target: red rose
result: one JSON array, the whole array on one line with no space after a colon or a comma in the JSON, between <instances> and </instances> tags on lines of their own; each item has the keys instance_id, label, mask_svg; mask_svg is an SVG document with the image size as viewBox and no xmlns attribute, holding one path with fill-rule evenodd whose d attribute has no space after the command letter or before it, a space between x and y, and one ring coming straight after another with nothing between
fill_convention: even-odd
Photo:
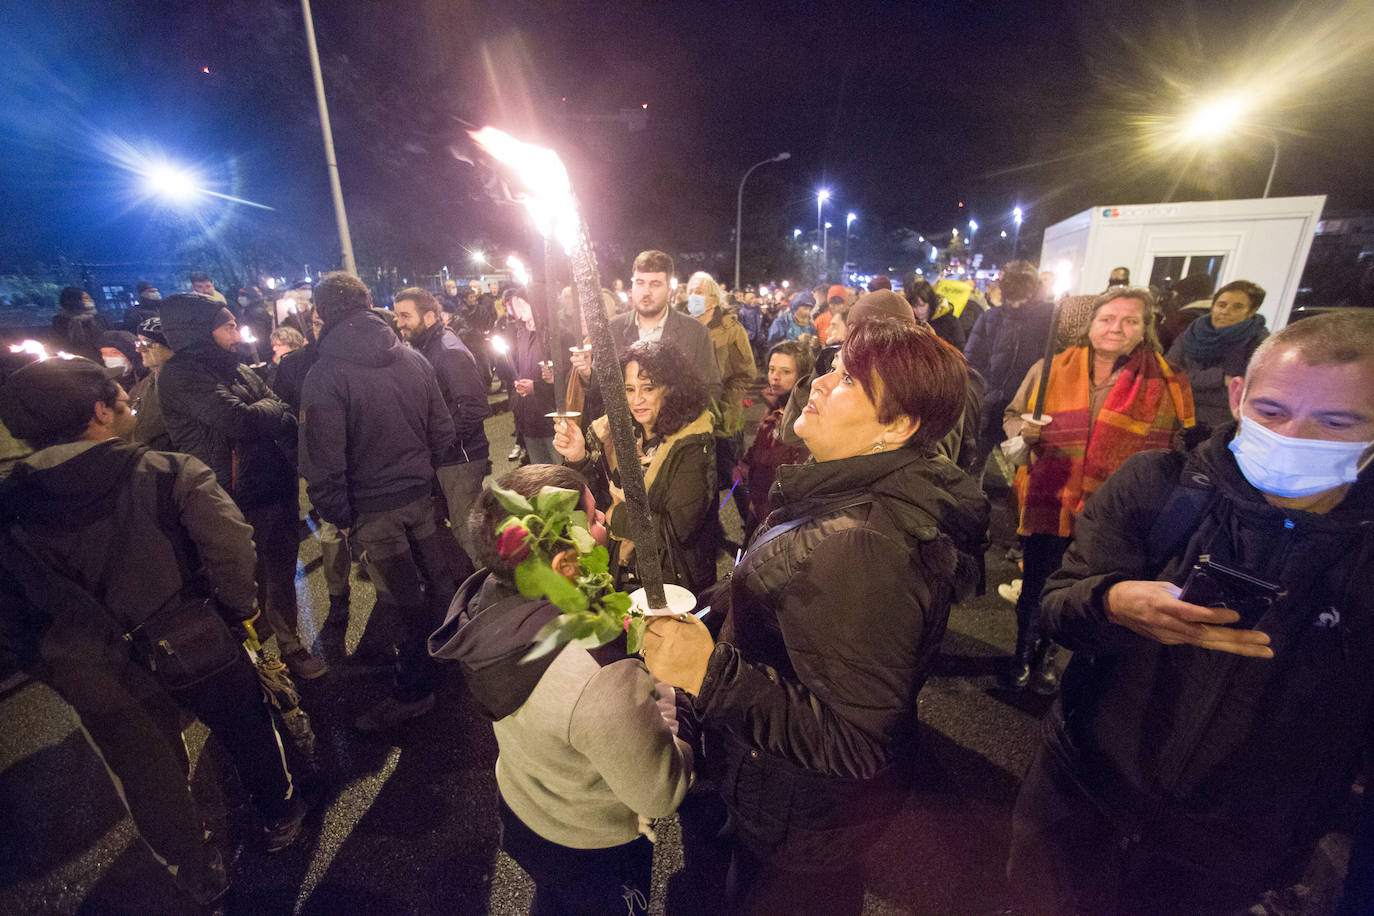
<instances>
[{"instance_id":1,"label":"red rose","mask_svg":"<svg viewBox=\"0 0 1374 916\"><path fill-rule=\"evenodd\" d=\"M530 533L520 525L513 525L503 530L498 539L497 548L499 555L513 566L518 565L529 556L530 549L526 542Z\"/></svg>"}]
</instances>

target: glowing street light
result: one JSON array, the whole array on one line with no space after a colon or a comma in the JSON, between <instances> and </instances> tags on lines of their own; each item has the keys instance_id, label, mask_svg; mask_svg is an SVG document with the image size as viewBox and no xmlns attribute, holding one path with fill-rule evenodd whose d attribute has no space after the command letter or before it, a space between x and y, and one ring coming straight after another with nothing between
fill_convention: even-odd
<instances>
[{"instance_id":1,"label":"glowing street light","mask_svg":"<svg viewBox=\"0 0 1374 916\"><path fill-rule=\"evenodd\" d=\"M802 234L802 230L799 228L794 228L793 233L793 239L799 238Z\"/></svg>"},{"instance_id":2,"label":"glowing street light","mask_svg":"<svg viewBox=\"0 0 1374 916\"><path fill-rule=\"evenodd\" d=\"M471 253L471 262L476 265L484 265L488 263L486 256L484 251L478 250Z\"/></svg>"},{"instance_id":3,"label":"glowing street light","mask_svg":"<svg viewBox=\"0 0 1374 916\"><path fill-rule=\"evenodd\" d=\"M974 220L970 220L968 225L970 232L971 237L975 234L979 227L978 223Z\"/></svg>"},{"instance_id":4,"label":"glowing street light","mask_svg":"<svg viewBox=\"0 0 1374 916\"><path fill-rule=\"evenodd\" d=\"M1019 227L1023 220L1023 210L1018 206L1013 209L1013 222Z\"/></svg>"},{"instance_id":5,"label":"glowing street light","mask_svg":"<svg viewBox=\"0 0 1374 916\"><path fill-rule=\"evenodd\" d=\"M1023 211L1021 207L1017 206L1013 210L1014 233L1012 255L1012 259L1016 259L1017 250L1019 246L1019 235L1023 219Z\"/></svg>"},{"instance_id":6,"label":"glowing street light","mask_svg":"<svg viewBox=\"0 0 1374 916\"><path fill-rule=\"evenodd\" d=\"M1277 133L1269 128L1244 122L1252 109L1252 104L1239 93L1228 93L1213 98L1203 103L1181 126L1181 139L1186 142L1197 142L1209 136L1223 135L1240 127L1248 127L1265 136L1273 146L1273 156L1262 197L1268 198L1280 155L1280 146Z\"/></svg>"},{"instance_id":7,"label":"glowing street light","mask_svg":"<svg viewBox=\"0 0 1374 916\"><path fill-rule=\"evenodd\" d=\"M133 169L142 180L142 189L145 194L159 198L174 206L185 207L190 205L203 195L264 210L274 210L272 207L208 189L201 185L202 178L191 169L160 159L145 158L140 155Z\"/></svg>"}]
</instances>

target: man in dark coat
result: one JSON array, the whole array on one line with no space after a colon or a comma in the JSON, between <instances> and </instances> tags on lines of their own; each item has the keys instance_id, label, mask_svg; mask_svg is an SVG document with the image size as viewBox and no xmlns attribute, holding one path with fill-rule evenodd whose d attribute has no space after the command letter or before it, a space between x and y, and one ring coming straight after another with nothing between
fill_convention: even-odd
<instances>
[{"instance_id":1,"label":"man in dark coat","mask_svg":"<svg viewBox=\"0 0 1374 916\"><path fill-rule=\"evenodd\" d=\"M1267 340L1229 390L1235 419L1190 453L1155 451L1134 455L1088 500L1062 567L1045 586L1043 606L1047 634L1074 651L1040 749L1020 791L1015 811L1009 876L1027 912L1239 912L1298 879L1322 835L1332 828L1358 769L1374 748L1374 604L1374 481L1366 468L1374 448L1374 314L1331 314L1290 325ZM1206 561L1215 590L1205 595L1195 565ZM1371 912L1366 883L1352 912Z\"/></svg>"},{"instance_id":2,"label":"man in dark coat","mask_svg":"<svg viewBox=\"0 0 1374 916\"><path fill-rule=\"evenodd\" d=\"M483 477L490 471L489 450L484 424L490 412L487 396L488 387L482 378L473 356L456 334L445 326L436 298L422 288L408 288L396 294L394 308L399 330L413 348L424 356L434 368L441 393L448 408L455 428L455 442L449 454L437 468L437 475L446 500L452 532L471 560L476 555L466 518L481 490Z\"/></svg>"},{"instance_id":3,"label":"man in dark coat","mask_svg":"<svg viewBox=\"0 0 1374 916\"><path fill-rule=\"evenodd\" d=\"M251 369L239 363L237 350L240 340L235 319L222 302L197 293L177 295L162 301L162 331L174 354L160 373L158 392L166 428L175 448L199 458L210 467L253 527L258 556L257 580L265 618L292 673L307 680L322 676L328 667L308 652L297 636L298 607L295 588L299 508L296 475L287 450L298 429L296 416Z\"/></svg>"},{"instance_id":4,"label":"man in dark coat","mask_svg":"<svg viewBox=\"0 0 1374 916\"><path fill-rule=\"evenodd\" d=\"M359 278L341 271L327 274L314 289L316 306L323 321L318 360L306 378L302 396L300 465L311 501L321 516L347 534L354 549L363 552L381 605L395 610L402 630L392 695L356 720L355 725L364 732L385 728L427 713L434 705L435 670L426 648L427 636L437 627L456 588L435 523L432 492L436 467L448 458L454 443L453 422L431 365L420 354L403 346L391 328L370 310L371 294Z\"/></svg>"},{"instance_id":5,"label":"man in dark coat","mask_svg":"<svg viewBox=\"0 0 1374 916\"><path fill-rule=\"evenodd\" d=\"M179 722L184 710L201 719L226 749L263 820L263 839L270 852L286 848L298 835L305 810L282 755L280 741L247 654L193 683L170 688L136 657L126 636L168 610L182 617L220 613L232 629L257 616L251 530L208 468L193 456L151 450L128 441L135 420L126 394L101 367L84 359L54 359L24 367L0 387L0 421L36 449L0 488L0 661L20 667L55 690L76 712L85 734L112 775L142 837L180 887L202 904L214 902L229 888L221 852L208 840L188 787L189 768Z\"/></svg>"},{"instance_id":6,"label":"man in dark coat","mask_svg":"<svg viewBox=\"0 0 1374 916\"><path fill-rule=\"evenodd\" d=\"M650 250L639 253L634 263L631 292L632 311L617 315L611 319L610 326L617 349L623 351L639 339L660 340L678 350L706 382L709 396L716 401L722 400L723 388L714 346L708 330L695 320L669 307L674 264L672 258L663 251Z\"/></svg>"}]
</instances>

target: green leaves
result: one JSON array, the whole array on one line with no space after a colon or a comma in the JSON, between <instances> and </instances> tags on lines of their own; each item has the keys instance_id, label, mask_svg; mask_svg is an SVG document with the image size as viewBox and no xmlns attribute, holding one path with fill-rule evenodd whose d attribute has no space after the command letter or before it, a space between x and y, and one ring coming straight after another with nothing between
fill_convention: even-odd
<instances>
[{"instance_id":1,"label":"green leaves","mask_svg":"<svg viewBox=\"0 0 1374 916\"><path fill-rule=\"evenodd\" d=\"M526 498L513 491L504 489L493 483L490 488L498 502L505 510L513 515L522 516L533 512L534 508Z\"/></svg>"},{"instance_id":2,"label":"green leaves","mask_svg":"<svg viewBox=\"0 0 1374 916\"><path fill-rule=\"evenodd\" d=\"M626 629L627 635L627 649L632 654L638 654L642 648L643 638L647 625L647 617L640 615L629 617L628 625Z\"/></svg>"},{"instance_id":3,"label":"green leaves","mask_svg":"<svg viewBox=\"0 0 1374 916\"><path fill-rule=\"evenodd\" d=\"M545 597L566 613L579 613L587 611L589 598L573 583L558 573L546 562L532 555L516 568L515 575L516 585L521 594L531 598Z\"/></svg>"},{"instance_id":4,"label":"green leaves","mask_svg":"<svg viewBox=\"0 0 1374 916\"><path fill-rule=\"evenodd\" d=\"M544 486L534 498L534 509L545 521L550 522L562 521L561 517L567 516L576 508L580 501L581 493L566 489Z\"/></svg>"},{"instance_id":5,"label":"green leaves","mask_svg":"<svg viewBox=\"0 0 1374 916\"><path fill-rule=\"evenodd\" d=\"M609 570L609 551L591 536L589 520L582 507L583 492L546 486L530 500L515 492L492 486L493 495L510 516L497 527L498 543L506 541L502 555L518 563L515 567L515 585L522 595L531 598L546 598L562 612L540 630L524 662L540 658L567 643L591 649L609 643L625 632L631 653L639 651L645 629L644 616L632 610L629 595L616 591ZM578 555L578 573L575 583L553 568L551 561L571 547Z\"/></svg>"}]
</instances>

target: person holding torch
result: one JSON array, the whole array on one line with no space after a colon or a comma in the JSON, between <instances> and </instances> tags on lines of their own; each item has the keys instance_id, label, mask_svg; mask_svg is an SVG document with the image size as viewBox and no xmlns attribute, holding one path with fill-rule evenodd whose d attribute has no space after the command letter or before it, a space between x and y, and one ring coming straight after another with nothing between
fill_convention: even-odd
<instances>
[{"instance_id":1,"label":"person holding torch","mask_svg":"<svg viewBox=\"0 0 1374 916\"><path fill-rule=\"evenodd\" d=\"M773 512L754 536L730 582L727 619L718 646L697 618L653 617L644 638L645 660L654 676L694 695L707 747L703 774L714 781L729 816L731 871L722 912L859 914L864 895L857 862L904 798L906 765L916 736L918 694L939 646L956 593L972 587L986 538L989 506L974 480L934 453L934 446L958 421L965 407L966 364L959 352L910 319L871 317L855 320L831 372L816 379L795 428L816 460L779 468Z\"/></svg>"},{"instance_id":2,"label":"person holding torch","mask_svg":"<svg viewBox=\"0 0 1374 916\"><path fill-rule=\"evenodd\" d=\"M1041 591L1048 577L1059 568L1085 500L1131 455L1144 450L1170 448L1175 431L1194 426L1193 398L1186 376L1174 373L1161 355L1154 329L1155 301L1147 289L1130 287L1109 289L1095 300L1089 323L1077 345L1049 359L1034 363L1004 412L1004 430L1008 438L1019 437L1029 446L1029 464L1018 468L1015 483L1020 505L1019 528L1024 554L1023 584L1016 608L1018 635L1014 658L1004 681L1010 686L1053 695L1059 681L1054 665L1055 648L1040 636L1039 621ZM1051 325L1047 337L1052 340L1056 331Z\"/></svg>"}]
</instances>

